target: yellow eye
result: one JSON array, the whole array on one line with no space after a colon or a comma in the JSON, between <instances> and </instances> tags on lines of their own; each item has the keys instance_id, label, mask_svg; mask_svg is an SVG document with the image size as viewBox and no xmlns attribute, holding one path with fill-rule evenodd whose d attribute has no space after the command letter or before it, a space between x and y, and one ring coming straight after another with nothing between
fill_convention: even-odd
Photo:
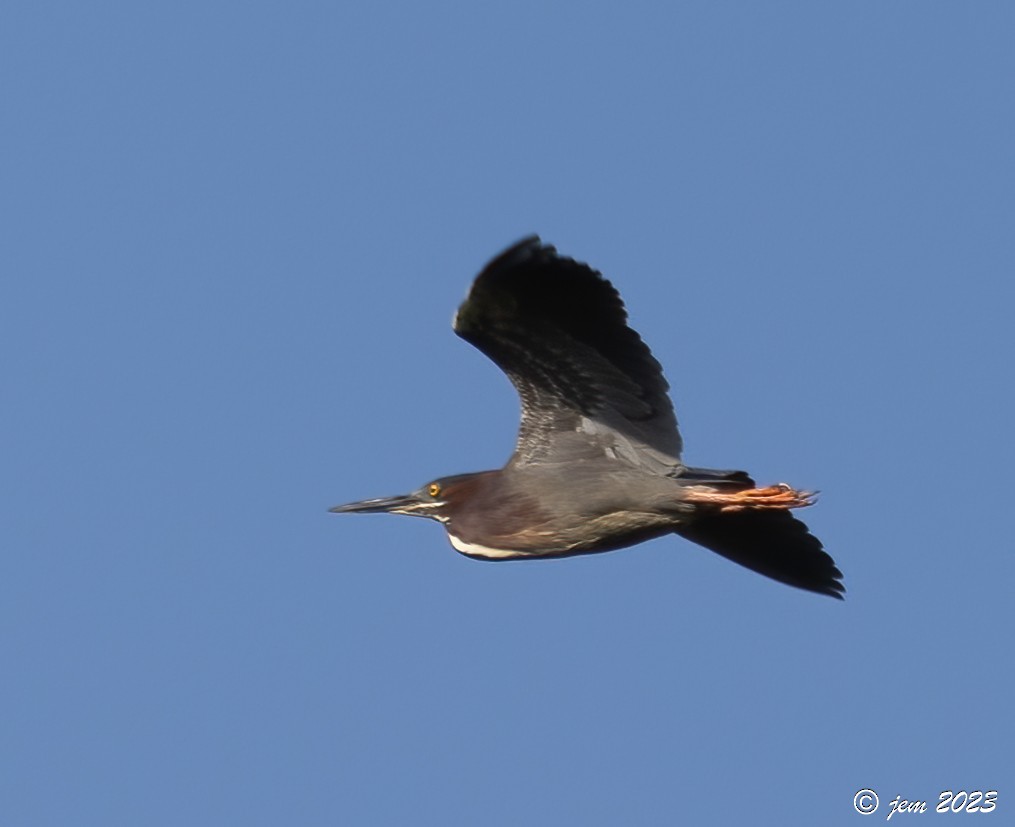
<instances>
[{"instance_id":1,"label":"yellow eye","mask_svg":"<svg viewBox=\"0 0 1015 827\"><path fill-rule=\"evenodd\" d=\"M439 484L435 482L428 485L427 492L431 498L435 498L439 496L441 492L441 488Z\"/></svg>"}]
</instances>

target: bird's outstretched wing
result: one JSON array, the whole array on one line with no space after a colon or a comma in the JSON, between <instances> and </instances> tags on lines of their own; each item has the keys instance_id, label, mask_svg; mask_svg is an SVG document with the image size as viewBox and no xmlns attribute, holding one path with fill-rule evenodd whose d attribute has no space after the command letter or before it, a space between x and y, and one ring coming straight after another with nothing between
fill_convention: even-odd
<instances>
[{"instance_id":1,"label":"bird's outstretched wing","mask_svg":"<svg viewBox=\"0 0 1015 827\"><path fill-rule=\"evenodd\" d=\"M678 534L752 570L784 583L804 589L842 599L845 589L841 582L842 574L818 538L812 535L805 524L785 510L745 510L740 512L703 515L676 530Z\"/></svg>"},{"instance_id":2,"label":"bird's outstretched wing","mask_svg":"<svg viewBox=\"0 0 1015 827\"><path fill-rule=\"evenodd\" d=\"M476 279L455 318L454 330L495 362L507 375L520 394L522 409L520 432L512 461L515 465L571 461L584 457L605 456L665 473L680 469L681 440L662 369L638 334L627 325L627 314L617 290L596 271L586 265L560 255L534 235L519 242L490 262Z\"/></svg>"}]
</instances>

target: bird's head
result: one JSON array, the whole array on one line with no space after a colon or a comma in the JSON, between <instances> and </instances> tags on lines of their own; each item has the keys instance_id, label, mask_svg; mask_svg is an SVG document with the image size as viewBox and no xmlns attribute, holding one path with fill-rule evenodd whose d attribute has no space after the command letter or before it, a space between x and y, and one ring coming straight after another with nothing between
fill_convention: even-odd
<instances>
[{"instance_id":1,"label":"bird's head","mask_svg":"<svg viewBox=\"0 0 1015 827\"><path fill-rule=\"evenodd\" d=\"M407 494L359 501L332 507L328 510L333 513L389 513L425 517L444 522L448 522L453 511L467 501L474 494L480 478L485 474L462 474L434 480Z\"/></svg>"}]
</instances>

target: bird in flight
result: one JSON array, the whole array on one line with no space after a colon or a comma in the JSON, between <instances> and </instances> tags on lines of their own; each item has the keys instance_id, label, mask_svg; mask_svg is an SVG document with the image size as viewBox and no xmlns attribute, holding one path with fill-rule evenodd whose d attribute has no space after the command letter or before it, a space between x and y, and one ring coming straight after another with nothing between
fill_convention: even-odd
<instances>
[{"instance_id":1,"label":"bird in flight","mask_svg":"<svg viewBox=\"0 0 1015 827\"><path fill-rule=\"evenodd\" d=\"M814 496L784 484L758 487L745 471L696 468L682 462L682 441L661 366L628 322L625 307L614 286L590 266L560 255L534 235L520 241L492 260L479 274L454 319L454 332L483 352L504 371L521 397L521 420L515 451L503 469L438 478L406 495L367 500L333 507L331 512L383 512L432 518L442 523L455 550L485 561L554 558L614 550L674 532L754 571L792 586L841 599L845 590L834 561L791 510L812 505Z\"/></svg>"}]
</instances>

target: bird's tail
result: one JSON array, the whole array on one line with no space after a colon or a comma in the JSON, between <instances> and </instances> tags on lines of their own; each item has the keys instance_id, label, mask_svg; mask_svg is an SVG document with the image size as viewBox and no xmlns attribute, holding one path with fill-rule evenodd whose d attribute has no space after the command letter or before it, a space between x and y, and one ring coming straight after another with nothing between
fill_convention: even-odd
<instances>
[{"instance_id":1,"label":"bird's tail","mask_svg":"<svg viewBox=\"0 0 1015 827\"><path fill-rule=\"evenodd\" d=\"M804 589L842 599L845 589L841 582L842 574L817 538L810 534L806 525L786 510L742 510L728 513L705 513L675 532L680 535L752 570L784 583Z\"/></svg>"},{"instance_id":2,"label":"bird's tail","mask_svg":"<svg viewBox=\"0 0 1015 827\"><path fill-rule=\"evenodd\" d=\"M745 471L735 470L719 470L684 466L680 468L679 479L686 482L701 483L718 487L751 488L755 483Z\"/></svg>"}]
</instances>

